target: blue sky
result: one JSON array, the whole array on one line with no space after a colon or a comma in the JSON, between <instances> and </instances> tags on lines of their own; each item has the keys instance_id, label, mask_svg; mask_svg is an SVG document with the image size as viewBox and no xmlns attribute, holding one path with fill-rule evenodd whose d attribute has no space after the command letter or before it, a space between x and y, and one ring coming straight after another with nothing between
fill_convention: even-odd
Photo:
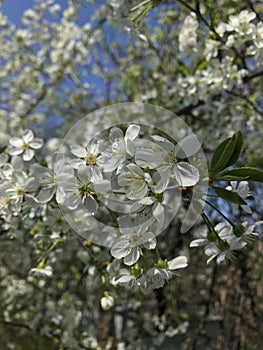
<instances>
[{"instance_id":1,"label":"blue sky","mask_svg":"<svg viewBox=\"0 0 263 350\"><path fill-rule=\"evenodd\" d=\"M22 13L27 9L32 7L33 3L33 1L31 0L5 0L3 6L2 4L2 9L3 13L15 24L19 26Z\"/></svg>"},{"instance_id":2,"label":"blue sky","mask_svg":"<svg viewBox=\"0 0 263 350\"><path fill-rule=\"evenodd\" d=\"M0 6L1 11L8 17L9 21L16 25L18 27L23 26L21 22L21 18L25 10L29 9L34 7L34 0L4 0L3 6ZM94 3L96 4L88 4L90 3L85 4L85 0L74 0L79 1L81 5L79 11L79 16L76 21L80 26L90 21L90 19L94 13L94 12L101 4L105 3L105 0L99 0ZM104 91L106 86L102 79L92 74L88 74L87 80L91 86L93 91L96 91L104 97ZM63 9L67 8L68 4L68 0L55 0L54 3L59 4ZM41 1L47 1L43 0Z\"/></svg>"},{"instance_id":3,"label":"blue sky","mask_svg":"<svg viewBox=\"0 0 263 350\"><path fill-rule=\"evenodd\" d=\"M5 15L17 26L21 26L21 17L24 11L29 8L33 8L34 0L5 0L2 6L2 10ZM84 4L80 6L79 17L76 23L82 24L88 21L94 12L94 10L102 4L106 1L100 0L95 2L95 4L88 4L90 3L85 4L85 0L74 0ZM68 0L56 0L55 3L59 4L63 8L67 8Z\"/></svg>"}]
</instances>

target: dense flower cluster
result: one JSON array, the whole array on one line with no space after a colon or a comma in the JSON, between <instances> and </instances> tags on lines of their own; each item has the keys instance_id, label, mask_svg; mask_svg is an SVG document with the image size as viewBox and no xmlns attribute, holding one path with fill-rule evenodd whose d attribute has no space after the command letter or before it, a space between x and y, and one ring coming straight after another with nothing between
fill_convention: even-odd
<instances>
[{"instance_id":1,"label":"dense flower cluster","mask_svg":"<svg viewBox=\"0 0 263 350\"><path fill-rule=\"evenodd\" d=\"M65 220L70 215L78 223L80 214L85 218L84 228L87 232L96 230L97 224L101 219L101 209L107 217L104 231L109 233L106 242L112 256L118 260L123 260L123 264L132 268L125 273L115 271L115 283L132 287L137 286L146 294L152 288L161 288L173 275L173 270L187 266L187 259L183 255L168 262L158 259L152 267L140 261L145 249L153 251L157 249L157 237L167 226L176 214L176 209L169 197L170 191L192 190L201 180L199 170L188 161L188 157L194 156L201 146L194 133L175 143L159 135L143 135L140 125L130 124L118 127L116 126L104 131L102 139L94 139L87 145L74 144L68 145L65 153L57 152L47 160L47 166L40 165L35 159L34 151L43 147L43 140L34 138L32 130L24 130L22 138L14 137L9 140L10 146L5 154L1 154L1 171L0 175L2 196L1 201L1 216L8 222L8 212L12 212L14 216L23 218L26 213L31 213L32 219L36 215L44 222L50 221L55 208L59 206L65 214ZM220 223L214 228L208 225L208 233L203 232L200 239L192 241L191 247L203 245L205 254L209 256L208 263L215 257L218 264L232 255L232 251L240 250L247 245L247 238L257 235L254 231L255 225L249 226L245 223L241 225L235 225L231 228L224 223ZM249 192L247 182L241 181L239 185L235 181L225 191L232 193L235 189L241 198L246 198ZM48 276L52 275L52 268L47 266L42 271L34 268L31 272L33 276L38 271ZM112 195L122 196L117 206L112 205L110 199ZM242 205L243 210L249 212L249 205ZM114 227L108 224L114 215ZM119 211L120 202L127 209ZM173 216L169 217L169 211L174 211ZM54 232L54 240L58 237Z\"/></svg>"}]
</instances>

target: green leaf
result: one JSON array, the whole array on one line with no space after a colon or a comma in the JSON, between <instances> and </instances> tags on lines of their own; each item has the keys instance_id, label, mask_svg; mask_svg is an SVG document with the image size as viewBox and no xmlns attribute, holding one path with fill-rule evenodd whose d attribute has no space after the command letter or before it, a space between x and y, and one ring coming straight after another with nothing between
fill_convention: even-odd
<instances>
[{"instance_id":1,"label":"green leaf","mask_svg":"<svg viewBox=\"0 0 263 350\"><path fill-rule=\"evenodd\" d=\"M241 205L246 205L247 203L239 196L237 192L233 191L226 190L226 189L214 186L212 186L216 193L219 197L224 199L230 202Z\"/></svg>"},{"instance_id":2,"label":"green leaf","mask_svg":"<svg viewBox=\"0 0 263 350\"><path fill-rule=\"evenodd\" d=\"M236 163L242 151L243 145L243 138L242 133L238 130L232 137L225 140L217 147L215 151L211 161L210 170L212 175L216 175L219 172Z\"/></svg>"},{"instance_id":3,"label":"green leaf","mask_svg":"<svg viewBox=\"0 0 263 350\"><path fill-rule=\"evenodd\" d=\"M196 68L196 70L203 70L209 67L212 63L212 61L208 61L204 60L199 63L198 64Z\"/></svg>"},{"instance_id":4,"label":"green leaf","mask_svg":"<svg viewBox=\"0 0 263 350\"><path fill-rule=\"evenodd\" d=\"M241 176L225 175L219 176L221 175L217 176L216 176L212 179L219 181L238 181L247 180L248 178L248 176L240 177Z\"/></svg>"},{"instance_id":5,"label":"green leaf","mask_svg":"<svg viewBox=\"0 0 263 350\"><path fill-rule=\"evenodd\" d=\"M231 157L228 162L227 167L228 167L236 163L238 160L242 152L243 148L243 144L244 142L242 133L239 131L233 135L233 137L235 140L235 147Z\"/></svg>"},{"instance_id":6,"label":"green leaf","mask_svg":"<svg viewBox=\"0 0 263 350\"><path fill-rule=\"evenodd\" d=\"M263 170L257 169L258 168L247 167L243 167L241 168L237 168L227 171L222 174L222 177L228 176L239 178L239 180L246 178L247 180L259 182L263 182Z\"/></svg>"}]
</instances>

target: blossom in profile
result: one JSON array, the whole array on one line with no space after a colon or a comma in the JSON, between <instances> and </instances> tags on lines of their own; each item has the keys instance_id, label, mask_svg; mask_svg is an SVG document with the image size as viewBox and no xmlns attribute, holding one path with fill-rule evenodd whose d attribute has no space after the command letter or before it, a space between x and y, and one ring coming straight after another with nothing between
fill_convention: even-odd
<instances>
[{"instance_id":1,"label":"blossom in profile","mask_svg":"<svg viewBox=\"0 0 263 350\"><path fill-rule=\"evenodd\" d=\"M29 161L33 158L35 154L35 150L40 149L43 145L43 140L39 138L34 138L34 134L33 134L32 130L28 129L23 132L23 134L21 138L16 137L12 137L9 141L10 145L9 152L9 154L13 156L18 155L22 155L23 160L25 161Z\"/></svg>"},{"instance_id":2,"label":"blossom in profile","mask_svg":"<svg viewBox=\"0 0 263 350\"><path fill-rule=\"evenodd\" d=\"M204 251L205 255L210 256L206 263L210 263L215 258L218 265L219 264L228 258L234 258L234 252L239 250L245 247L247 243L251 238L255 238L258 234L255 230L256 226L261 225L263 221L259 221L249 227L248 222L243 222L242 224L236 225L233 227L228 226L225 222L220 222L215 226L214 231L209 232L203 231L199 233L199 237L190 243L190 247L195 247L204 246Z\"/></svg>"},{"instance_id":3,"label":"blossom in profile","mask_svg":"<svg viewBox=\"0 0 263 350\"><path fill-rule=\"evenodd\" d=\"M165 267L161 267L157 266L152 267L136 281L138 285L144 294L149 294L152 289L157 289L162 288L165 284L167 282L175 275L174 271L179 269L186 268L188 265L187 258L184 256L179 256L167 262Z\"/></svg>"},{"instance_id":4,"label":"blossom in profile","mask_svg":"<svg viewBox=\"0 0 263 350\"><path fill-rule=\"evenodd\" d=\"M114 300L113 296L110 295L106 292L104 292L104 296L101 298L100 302L102 309L106 311L112 308L114 304Z\"/></svg>"}]
</instances>

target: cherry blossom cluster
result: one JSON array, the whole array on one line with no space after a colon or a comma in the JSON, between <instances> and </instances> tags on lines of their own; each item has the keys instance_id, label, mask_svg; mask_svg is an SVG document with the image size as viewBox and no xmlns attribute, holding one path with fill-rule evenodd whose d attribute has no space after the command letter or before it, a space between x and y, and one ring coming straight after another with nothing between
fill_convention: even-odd
<instances>
[{"instance_id":1,"label":"cherry blossom cluster","mask_svg":"<svg viewBox=\"0 0 263 350\"><path fill-rule=\"evenodd\" d=\"M152 289L163 287L165 283L175 275L174 271L188 266L186 256L179 256L169 261L160 257L157 245L157 238L175 217L183 193L191 193L201 180L201 174L197 166L192 164L189 159L195 156L201 146L195 134L187 136L177 143L156 129L156 134L147 134L142 126L137 124L125 124L106 129L100 136L93 139L87 144L69 144L64 152L58 151L39 162L37 153L43 147L43 140L34 137L32 130L25 130L21 137L12 137L6 152L0 155L0 183L1 191L0 212L8 227L12 227L12 215L21 219L34 215L53 226L53 232L60 232L61 228L68 230L67 222L81 235L77 225L82 222L86 233L92 230L91 241L95 231L102 230L106 235L105 242L100 242L109 248L115 266L109 274L113 285L123 285L140 290L147 295ZM234 224L222 214L228 222L221 222L214 227L201 207L200 213L206 225L206 229L196 233L195 239L191 242L190 247L204 246L204 253L209 257L208 263L215 258L218 263L233 257L233 253L245 247L252 238L257 236L256 227L263 222L258 222L252 226L245 222L241 224ZM224 191L235 193L242 202L249 194L248 182L244 181L232 181ZM52 268L42 261L37 268L32 268L31 275L40 274L52 275ZM59 207L65 217L59 221L60 228L55 231L55 223L60 215ZM199 193L198 202L206 201L205 193ZM247 212L251 211L245 201L241 208ZM76 226L72 226L68 217L72 217ZM237 210L238 205L233 203L233 211ZM58 234L53 234L54 240L58 238Z\"/></svg>"}]
</instances>

